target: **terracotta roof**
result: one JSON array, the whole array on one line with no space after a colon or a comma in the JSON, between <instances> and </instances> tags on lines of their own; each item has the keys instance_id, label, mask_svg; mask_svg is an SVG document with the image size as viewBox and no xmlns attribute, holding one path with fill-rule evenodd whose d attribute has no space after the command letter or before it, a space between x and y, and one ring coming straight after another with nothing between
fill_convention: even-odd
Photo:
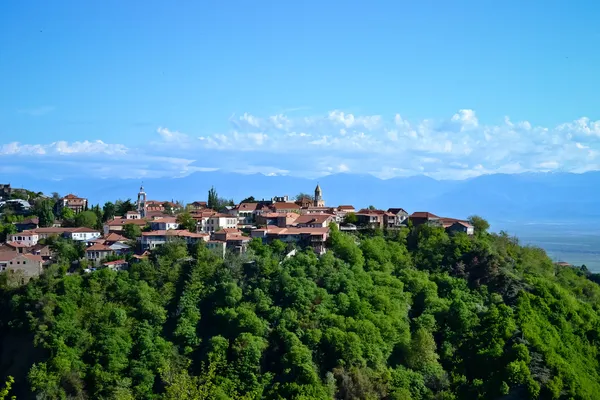
<instances>
[{"instance_id":1,"label":"terracotta roof","mask_svg":"<svg viewBox=\"0 0 600 400\"><path fill-rule=\"evenodd\" d=\"M324 223L328 220L334 218L334 215L330 214L306 214L298 217L294 222L296 224L320 224Z\"/></svg>"},{"instance_id":2,"label":"terracotta roof","mask_svg":"<svg viewBox=\"0 0 600 400\"><path fill-rule=\"evenodd\" d=\"M5 245L10 247L17 248L24 248L31 247L28 245L20 242L14 241L8 241L10 242L6 242Z\"/></svg>"},{"instance_id":3,"label":"terracotta roof","mask_svg":"<svg viewBox=\"0 0 600 400\"><path fill-rule=\"evenodd\" d=\"M11 236L36 236L39 234L36 232L31 230L27 230L19 233L11 234Z\"/></svg>"},{"instance_id":4,"label":"terracotta roof","mask_svg":"<svg viewBox=\"0 0 600 400\"><path fill-rule=\"evenodd\" d=\"M127 210L126 215L130 215L139 214L139 212L137 211L128 211Z\"/></svg>"},{"instance_id":5,"label":"terracotta roof","mask_svg":"<svg viewBox=\"0 0 600 400\"><path fill-rule=\"evenodd\" d=\"M207 202L205 201L194 201L192 204L192 205L197 206L202 206L206 207L207 206Z\"/></svg>"},{"instance_id":6,"label":"terracotta roof","mask_svg":"<svg viewBox=\"0 0 600 400\"><path fill-rule=\"evenodd\" d=\"M110 227L111 226L122 226L127 224L131 224L135 225L144 226L148 223L148 221L144 219L127 219L120 217L115 217L114 219L110 220L105 223L106 224Z\"/></svg>"},{"instance_id":7,"label":"terracotta roof","mask_svg":"<svg viewBox=\"0 0 600 400\"><path fill-rule=\"evenodd\" d=\"M74 233L99 233L99 231L97 230L85 227L77 227L79 228L75 228L71 231Z\"/></svg>"},{"instance_id":8,"label":"terracotta roof","mask_svg":"<svg viewBox=\"0 0 600 400\"><path fill-rule=\"evenodd\" d=\"M117 260L105 262L101 265L107 266L112 265L127 264L126 260L122 259L118 259L120 260Z\"/></svg>"},{"instance_id":9,"label":"terracotta roof","mask_svg":"<svg viewBox=\"0 0 600 400\"><path fill-rule=\"evenodd\" d=\"M211 218L215 217L222 218L235 218L234 216L227 214L221 213L217 213L210 216Z\"/></svg>"},{"instance_id":10,"label":"terracotta roof","mask_svg":"<svg viewBox=\"0 0 600 400\"><path fill-rule=\"evenodd\" d=\"M341 205L337 208L340 210L353 210L355 209L354 206L348 205Z\"/></svg>"},{"instance_id":11,"label":"terracotta roof","mask_svg":"<svg viewBox=\"0 0 600 400\"><path fill-rule=\"evenodd\" d=\"M409 218L419 218L434 219L438 219L441 218L432 213L428 212L415 212L409 216L411 217Z\"/></svg>"},{"instance_id":12,"label":"terracotta roof","mask_svg":"<svg viewBox=\"0 0 600 400\"><path fill-rule=\"evenodd\" d=\"M184 230L155 230L157 231L146 232L142 232L142 236L150 237L155 236L168 236L181 237L204 238L210 235L207 233L194 233Z\"/></svg>"},{"instance_id":13,"label":"terracotta roof","mask_svg":"<svg viewBox=\"0 0 600 400\"><path fill-rule=\"evenodd\" d=\"M266 218L278 218L283 214L272 212L268 213L264 213L259 217Z\"/></svg>"},{"instance_id":14,"label":"terracotta roof","mask_svg":"<svg viewBox=\"0 0 600 400\"><path fill-rule=\"evenodd\" d=\"M301 208L298 204L290 202L277 202L279 203L274 203L271 207L275 210L283 210L287 209L298 210Z\"/></svg>"},{"instance_id":15,"label":"terracotta roof","mask_svg":"<svg viewBox=\"0 0 600 400\"><path fill-rule=\"evenodd\" d=\"M39 262L43 262L43 261L42 257L38 255L28 254L23 254L23 257L27 258L29 260Z\"/></svg>"},{"instance_id":16,"label":"terracotta roof","mask_svg":"<svg viewBox=\"0 0 600 400\"><path fill-rule=\"evenodd\" d=\"M13 259L17 256L19 255L19 253L15 251L1 251L0 254L0 261L9 261Z\"/></svg>"},{"instance_id":17,"label":"terracotta roof","mask_svg":"<svg viewBox=\"0 0 600 400\"><path fill-rule=\"evenodd\" d=\"M127 238L123 236L113 232L114 233L109 233L107 236L103 238L105 241L114 242L122 241L126 241L128 240Z\"/></svg>"},{"instance_id":18,"label":"terracotta roof","mask_svg":"<svg viewBox=\"0 0 600 400\"><path fill-rule=\"evenodd\" d=\"M165 217L157 218L152 221L154 223L176 223L178 218L169 216L170 217Z\"/></svg>"},{"instance_id":19,"label":"terracotta roof","mask_svg":"<svg viewBox=\"0 0 600 400\"><path fill-rule=\"evenodd\" d=\"M237 234L241 235L242 233L241 231L236 228L224 228L217 232L224 232L228 234Z\"/></svg>"},{"instance_id":20,"label":"terracotta roof","mask_svg":"<svg viewBox=\"0 0 600 400\"><path fill-rule=\"evenodd\" d=\"M83 198L79 198L79 197L72 194L69 194L67 195L66 196L62 198L64 199L73 200L84 200Z\"/></svg>"},{"instance_id":21,"label":"terracotta roof","mask_svg":"<svg viewBox=\"0 0 600 400\"><path fill-rule=\"evenodd\" d=\"M237 208L239 212L240 211L255 211L259 205L259 203L240 203Z\"/></svg>"},{"instance_id":22,"label":"terracotta roof","mask_svg":"<svg viewBox=\"0 0 600 400\"><path fill-rule=\"evenodd\" d=\"M381 210L370 210L367 208L362 208L355 214L358 215L381 215L385 214L385 211Z\"/></svg>"},{"instance_id":23,"label":"terracotta roof","mask_svg":"<svg viewBox=\"0 0 600 400\"><path fill-rule=\"evenodd\" d=\"M401 213L399 212L408 213L402 208L389 208L388 211L389 212L396 214Z\"/></svg>"},{"instance_id":24,"label":"terracotta roof","mask_svg":"<svg viewBox=\"0 0 600 400\"><path fill-rule=\"evenodd\" d=\"M111 251L113 250L109 247L103 244L99 244L97 243L87 248L86 251Z\"/></svg>"},{"instance_id":25,"label":"terracotta roof","mask_svg":"<svg viewBox=\"0 0 600 400\"><path fill-rule=\"evenodd\" d=\"M37 228L33 230L35 232L39 234L61 234L67 232L71 232L75 230L75 228L59 227L46 227L44 228Z\"/></svg>"},{"instance_id":26,"label":"terracotta roof","mask_svg":"<svg viewBox=\"0 0 600 400\"><path fill-rule=\"evenodd\" d=\"M269 234L282 235L297 235L304 234L317 235L321 235L329 232L329 227L317 228L307 228L289 227L285 228L273 227L268 227L261 229L257 229L254 231L265 231Z\"/></svg>"},{"instance_id":27,"label":"terracotta roof","mask_svg":"<svg viewBox=\"0 0 600 400\"><path fill-rule=\"evenodd\" d=\"M376 215L381 215L385 214L385 211L377 209L376 210L366 209L361 209L355 214L371 215L375 214Z\"/></svg>"}]
</instances>

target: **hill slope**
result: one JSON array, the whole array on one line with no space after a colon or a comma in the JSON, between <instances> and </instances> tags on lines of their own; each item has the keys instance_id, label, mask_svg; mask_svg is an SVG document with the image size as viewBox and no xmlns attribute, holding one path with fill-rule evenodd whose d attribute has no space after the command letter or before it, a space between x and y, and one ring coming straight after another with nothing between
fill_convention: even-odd
<instances>
[{"instance_id":1,"label":"hill slope","mask_svg":"<svg viewBox=\"0 0 600 400\"><path fill-rule=\"evenodd\" d=\"M3 285L0 291L0 341L0 376L16 376L14 389L21 400L35 396L46 398L235 399L503 399L594 399L600 391L600 367L597 356L600 343L600 288L577 269L555 267L541 250L519 246L513 238L482 233L473 239L461 234L450 237L440 228L426 228L387 234L375 232L357 239L334 230L329 243L331 251L320 258L308 251L284 260L285 246L277 242L268 247L254 240L250 254L219 259L202 246L190 248L174 242L163 247L148 261L133 264L129 272L101 270L91 274L66 276L60 264L50 269L42 277L19 289Z\"/></svg>"}]
</instances>

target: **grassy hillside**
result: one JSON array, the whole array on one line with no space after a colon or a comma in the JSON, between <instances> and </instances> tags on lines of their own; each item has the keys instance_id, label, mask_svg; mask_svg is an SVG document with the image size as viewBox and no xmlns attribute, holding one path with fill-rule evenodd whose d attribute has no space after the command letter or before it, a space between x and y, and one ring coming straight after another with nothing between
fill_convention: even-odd
<instances>
[{"instance_id":1,"label":"grassy hillside","mask_svg":"<svg viewBox=\"0 0 600 400\"><path fill-rule=\"evenodd\" d=\"M15 377L12 391L18 398L75 399L471 399L595 399L600 391L600 372L598 363L600 287L575 268L555 267L542 250L520 246L515 238L479 232L473 239L461 234L449 236L440 228L425 227L393 233L373 232L358 238L333 230L330 241L331 251L320 258L307 251L285 260L282 242L268 246L252 241L250 253L221 260L201 245L191 248L173 242L156 251L151 260L134 264L128 272L99 271L86 275L65 275L65 266L57 265L24 287L11 288L5 283L1 288L0 378Z\"/></svg>"}]
</instances>

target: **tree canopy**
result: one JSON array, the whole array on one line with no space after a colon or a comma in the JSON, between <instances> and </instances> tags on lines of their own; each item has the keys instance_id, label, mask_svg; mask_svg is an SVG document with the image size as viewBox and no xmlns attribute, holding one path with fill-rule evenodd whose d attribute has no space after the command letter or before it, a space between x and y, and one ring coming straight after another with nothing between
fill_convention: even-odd
<instances>
[{"instance_id":1,"label":"tree canopy","mask_svg":"<svg viewBox=\"0 0 600 400\"><path fill-rule=\"evenodd\" d=\"M247 254L218 256L202 244L188 246L175 240L155 250L149 259L133 263L128 271L114 272L105 268L89 274L66 274L66 266L84 250L64 239L55 241L61 258L40 277L21 287L0 286L0 357L0 376L15 376L11 392L22 398L218 399L596 399L600 390L600 287L580 268L555 266L541 249L521 246L513 237L484 233L470 237L463 233L447 234L442 228L424 225L417 228L349 235L332 226L327 253L319 257L309 250L299 250L294 256L285 257L286 246L276 240L271 246L254 239Z\"/></svg>"}]
</instances>

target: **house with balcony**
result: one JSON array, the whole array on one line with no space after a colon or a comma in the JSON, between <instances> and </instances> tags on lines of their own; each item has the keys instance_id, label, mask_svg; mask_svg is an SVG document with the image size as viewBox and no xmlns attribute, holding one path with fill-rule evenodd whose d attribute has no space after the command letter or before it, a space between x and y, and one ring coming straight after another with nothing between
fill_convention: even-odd
<instances>
[{"instance_id":1,"label":"house with balcony","mask_svg":"<svg viewBox=\"0 0 600 400\"><path fill-rule=\"evenodd\" d=\"M299 214L301 209L299 205L295 203L289 202L275 202L277 203L273 203L270 207L272 211L272 212L285 214L286 213L297 213Z\"/></svg>"},{"instance_id":2,"label":"house with balcony","mask_svg":"<svg viewBox=\"0 0 600 400\"><path fill-rule=\"evenodd\" d=\"M441 217L429 212L414 212L409 216L409 220L414 227L428 223L438 223Z\"/></svg>"},{"instance_id":3,"label":"house with balcony","mask_svg":"<svg viewBox=\"0 0 600 400\"><path fill-rule=\"evenodd\" d=\"M248 225L254 223L257 209L260 204L255 202L253 203L241 203L233 209L230 213L234 216L236 216L241 224Z\"/></svg>"},{"instance_id":4,"label":"house with balcony","mask_svg":"<svg viewBox=\"0 0 600 400\"><path fill-rule=\"evenodd\" d=\"M170 241L177 240L182 240L189 244L193 244L199 241L209 241L210 235L206 233L194 233L184 230L163 230L161 231L142 232L142 236L140 239L141 247L143 251L153 249Z\"/></svg>"},{"instance_id":5,"label":"house with balcony","mask_svg":"<svg viewBox=\"0 0 600 400\"><path fill-rule=\"evenodd\" d=\"M113 256L115 253L113 249L109 246L105 244L96 243L86 249L86 259L91 263L98 266L101 262L103 260L110 256Z\"/></svg>"}]
</instances>

